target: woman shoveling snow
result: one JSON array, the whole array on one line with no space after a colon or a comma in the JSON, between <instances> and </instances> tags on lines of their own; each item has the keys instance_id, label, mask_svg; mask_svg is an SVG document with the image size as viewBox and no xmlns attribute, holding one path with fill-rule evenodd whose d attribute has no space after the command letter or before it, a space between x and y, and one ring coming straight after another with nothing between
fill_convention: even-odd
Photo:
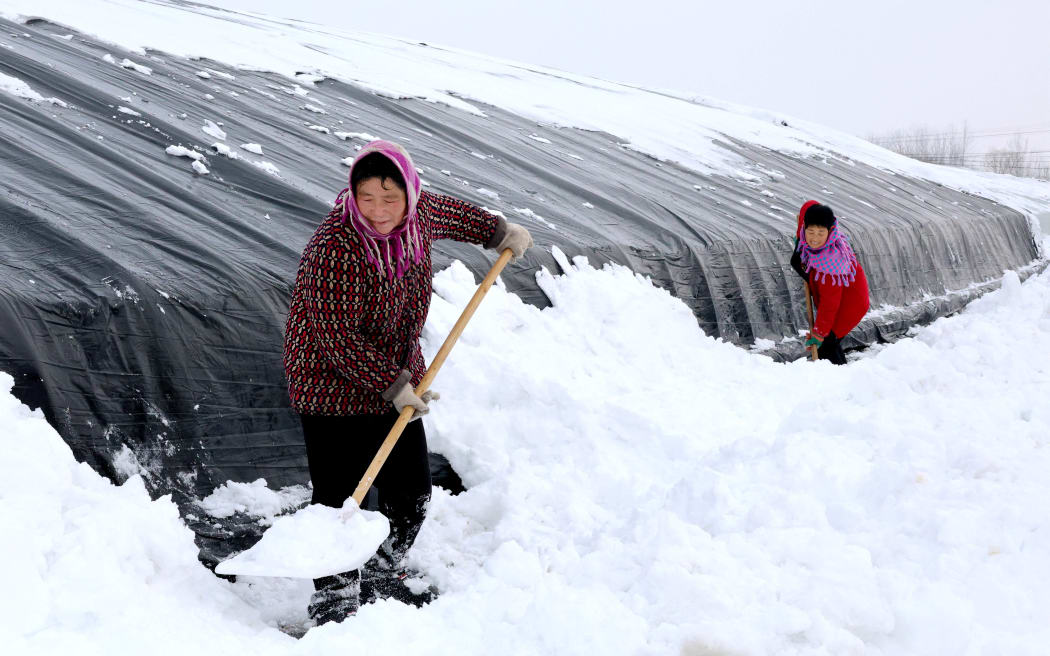
<instances>
[{"instance_id":1,"label":"woman shoveling snow","mask_svg":"<svg viewBox=\"0 0 1050 656\"><path fill-rule=\"evenodd\" d=\"M352 493L404 407L414 408L413 420L429 412L428 403L438 395L414 393L426 369L419 342L432 294L431 244L435 239L454 239L521 256L533 243L527 230L461 200L424 191L411 158L403 148L391 142L373 141L362 149L351 166L349 182L303 252L293 292L285 336L285 366L292 406L301 416L313 489L312 503L339 508ZM427 446L422 421L410 422L374 482L379 491L379 510L390 520L390 534L376 558L394 580L402 575L402 562L423 523L431 488ZM341 620L357 611L360 603L360 570L354 570L316 579L308 613L317 624Z\"/></svg>"},{"instance_id":2,"label":"woman shoveling snow","mask_svg":"<svg viewBox=\"0 0 1050 656\"><path fill-rule=\"evenodd\" d=\"M796 246L790 264L807 283L817 309L816 321L811 327L805 347L816 348L819 359L828 360L834 364L847 364L841 341L860 321L868 311L870 304L868 283L864 271L844 234L840 231L837 219L830 207L811 200L806 202L799 211Z\"/></svg>"}]
</instances>

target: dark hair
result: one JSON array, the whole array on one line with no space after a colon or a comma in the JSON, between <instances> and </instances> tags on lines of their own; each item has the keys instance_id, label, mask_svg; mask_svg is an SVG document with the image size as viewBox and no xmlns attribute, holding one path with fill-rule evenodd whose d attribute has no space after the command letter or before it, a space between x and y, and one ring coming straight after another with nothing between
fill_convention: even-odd
<instances>
[{"instance_id":1,"label":"dark hair","mask_svg":"<svg viewBox=\"0 0 1050 656\"><path fill-rule=\"evenodd\" d=\"M820 204L809 206L803 218L805 227L816 226L822 226L829 229L835 224L836 218L833 211L829 206Z\"/></svg>"},{"instance_id":2,"label":"dark hair","mask_svg":"<svg viewBox=\"0 0 1050 656\"><path fill-rule=\"evenodd\" d=\"M406 191L406 184L400 171L392 160L381 153L375 152L367 155L354 164L351 176L351 191L355 194L358 186L362 181L372 178L379 178L385 189L388 178L402 191Z\"/></svg>"}]
</instances>

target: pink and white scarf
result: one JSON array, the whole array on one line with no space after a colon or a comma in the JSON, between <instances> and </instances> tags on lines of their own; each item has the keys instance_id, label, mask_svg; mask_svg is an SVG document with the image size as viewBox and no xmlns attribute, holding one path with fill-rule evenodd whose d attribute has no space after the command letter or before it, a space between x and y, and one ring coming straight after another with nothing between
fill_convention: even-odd
<instances>
[{"instance_id":1,"label":"pink and white scarf","mask_svg":"<svg viewBox=\"0 0 1050 656\"><path fill-rule=\"evenodd\" d=\"M390 279L403 277L408 268L422 260L424 255L423 241L420 231L417 209L421 186L419 175L408 153L399 145L385 140L375 140L364 146L355 158L350 168L351 180L354 166L365 156L374 153L379 153L390 159L401 172L406 188L407 210L405 220L388 234L384 235L376 231L362 215L349 186L340 192L335 202L336 210L342 209L342 219L353 227L363 242L368 260L379 269L380 274Z\"/></svg>"},{"instance_id":2,"label":"pink and white scarf","mask_svg":"<svg viewBox=\"0 0 1050 656\"><path fill-rule=\"evenodd\" d=\"M820 249L810 249L805 239L805 225L800 226L798 237L798 247L803 267L808 274L811 269L818 271L814 280L821 282L830 277L832 284L848 287L855 280L857 268L857 259L845 235L840 232L836 223L830 228L827 241Z\"/></svg>"}]
</instances>

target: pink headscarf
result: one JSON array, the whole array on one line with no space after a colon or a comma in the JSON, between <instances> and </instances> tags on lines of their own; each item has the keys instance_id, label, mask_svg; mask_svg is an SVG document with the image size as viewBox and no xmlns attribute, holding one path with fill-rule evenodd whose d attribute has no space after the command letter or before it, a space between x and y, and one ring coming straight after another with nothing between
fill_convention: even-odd
<instances>
[{"instance_id":1,"label":"pink headscarf","mask_svg":"<svg viewBox=\"0 0 1050 656\"><path fill-rule=\"evenodd\" d=\"M381 275L385 275L388 279L401 278L409 267L421 261L424 253L417 212L421 183L418 173L408 153L399 145L385 140L375 140L363 147L352 163L348 180L352 180L353 168L364 157L373 153L380 153L392 161L401 173L406 186L407 210L404 221L388 234L381 234L374 229L361 213L350 187L343 189L336 198L336 209L342 208L343 223L349 223L361 237L369 261L377 267Z\"/></svg>"}]
</instances>

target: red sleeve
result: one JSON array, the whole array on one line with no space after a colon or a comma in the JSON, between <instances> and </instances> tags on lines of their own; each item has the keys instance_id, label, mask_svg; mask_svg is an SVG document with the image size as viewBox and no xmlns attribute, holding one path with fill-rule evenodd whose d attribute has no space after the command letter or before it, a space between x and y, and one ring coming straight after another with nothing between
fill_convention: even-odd
<instances>
[{"instance_id":1,"label":"red sleeve","mask_svg":"<svg viewBox=\"0 0 1050 656\"><path fill-rule=\"evenodd\" d=\"M330 238L319 242L303 259L302 282L301 290L303 303L310 325L310 329L321 352L343 376L357 384L369 386L381 393L387 390L399 376L401 368L363 336L360 329L366 302L366 286L360 283L365 279L362 267L368 263L356 262L343 247Z\"/></svg>"},{"instance_id":2,"label":"red sleeve","mask_svg":"<svg viewBox=\"0 0 1050 656\"><path fill-rule=\"evenodd\" d=\"M844 287L830 283L829 277L825 277L824 282L814 282L815 275L811 280L811 287L815 286L818 292L816 296L818 303L816 310L817 313L814 330L818 335L825 337L831 332L842 301Z\"/></svg>"},{"instance_id":3,"label":"red sleeve","mask_svg":"<svg viewBox=\"0 0 1050 656\"><path fill-rule=\"evenodd\" d=\"M491 248L500 242L505 234L505 220L472 204L447 195L438 195L423 192L419 202L427 208L431 224L433 239L447 239L478 244Z\"/></svg>"}]
</instances>

